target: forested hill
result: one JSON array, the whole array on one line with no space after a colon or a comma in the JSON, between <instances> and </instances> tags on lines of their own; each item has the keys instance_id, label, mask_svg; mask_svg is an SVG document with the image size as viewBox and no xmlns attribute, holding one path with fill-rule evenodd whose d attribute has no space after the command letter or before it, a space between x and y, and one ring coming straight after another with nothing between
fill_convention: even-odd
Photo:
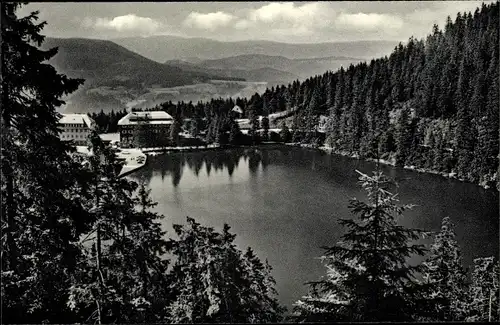
<instances>
[{"instance_id":1,"label":"forested hill","mask_svg":"<svg viewBox=\"0 0 500 325\"><path fill-rule=\"evenodd\" d=\"M498 1L478 8L474 13L459 13L454 21L448 18L442 31L435 25L431 34L424 40L410 39L407 44L396 47L390 56L351 66L347 69L311 78L298 86L288 88L292 98L292 105L301 104L307 108L302 111L304 117L321 108L324 104L329 110L329 130L327 134L327 144L338 150L366 157L375 157L378 150L382 158L394 159L397 164L447 173L455 173L459 178L482 184L497 182L499 135L499 5ZM280 95L276 93L267 96Z\"/></svg>"}]
</instances>

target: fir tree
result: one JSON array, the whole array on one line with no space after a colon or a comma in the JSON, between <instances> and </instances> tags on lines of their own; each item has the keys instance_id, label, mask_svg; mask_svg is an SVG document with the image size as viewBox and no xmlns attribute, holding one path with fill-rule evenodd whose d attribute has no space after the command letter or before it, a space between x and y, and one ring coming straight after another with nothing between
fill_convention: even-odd
<instances>
[{"instance_id":1,"label":"fir tree","mask_svg":"<svg viewBox=\"0 0 500 325\"><path fill-rule=\"evenodd\" d=\"M499 286L500 269L498 261L496 263L493 257L489 257L485 258L478 258L474 259L474 267L472 275L472 283L469 290L469 296L470 298L468 306L467 316L466 320L476 322L496 322L500 321L499 300L500 287Z\"/></svg>"},{"instance_id":2,"label":"fir tree","mask_svg":"<svg viewBox=\"0 0 500 325\"><path fill-rule=\"evenodd\" d=\"M54 68L45 62L57 54L57 48L45 51L38 48L45 39L40 33L46 23L37 23L38 12L19 18L16 12L22 5L18 3L1 3L2 27L2 98L1 113L2 145L1 166L2 170L1 203L2 242L1 249L2 275L2 319L24 323L63 322L72 320L65 305L69 276L75 269L79 253L75 243L81 234L87 230L90 222L89 216L82 207L82 198L76 194L85 183L80 162L70 154L75 150L59 140L58 121L60 117L55 108L63 104L61 97L75 91L83 81L69 78L56 72Z\"/></svg>"},{"instance_id":3,"label":"fir tree","mask_svg":"<svg viewBox=\"0 0 500 325\"><path fill-rule=\"evenodd\" d=\"M245 255L237 249L233 243L235 236L229 232L229 226L225 225L221 234L217 232L212 228L202 226L191 218L187 218L187 225L174 225L174 229L179 238L178 240L170 240L170 252L175 256L176 260L170 275L172 283L171 287L174 297L167 309L169 314L168 321L176 323L213 322L221 323L230 322L275 322L280 319L282 311L274 297L273 280L269 273L250 251Z\"/></svg>"},{"instance_id":4,"label":"fir tree","mask_svg":"<svg viewBox=\"0 0 500 325\"><path fill-rule=\"evenodd\" d=\"M402 109L401 113L397 121L396 126L396 165L403 166L405 163L408 156L408 151L410 147L412 137L410 124L409 117L408 113L406 109Z\"/></svg>"},{"instance_id":5,"label":"fir tree","mask_svg":"<svg viewBox=\"0 0 500 325\"><path fill-rule=\"evenodd\" d=\"M160 223L156 221L160 216L148 211L154 205L149 198L149 192L142 186L134 199L134 192L137 188L137 183L117 176L120 171L121 163L116 161L114 153L103 143L95 132L90 139L90 147L92 155L89 159L89 191L92 195L86 205L95 217L92 228L79 243L79 247L83 254L77 272L72 274L67 306L79 316L81 321L92 319L100 324L114 321L129 322L157 321L166 302L161 300L168 297L166 278L165 279L167 262L160 257L165 253L166 243L163 239L164 233L161 229ZM135 210L135 204L139 205L139 211Z\"/></svg>"},{"instance_id":6,"label":"fir tree","mask_svg":"<svg viewBox=\"0 0 500 325\"><path fill-rule=\"evenodd\" d=\"M462 321L465 319L466 299L466 273L463 267L463 263L460 248L455 238L452 224L449 217L445 217L442 221L441 231L436 235L430 251L430 255L424 263L424 280L429 286L429 300L434 300L434 310L432 313L432 320L439 321Z\"/></svg>"},{"instance_id":7,"label":"fir tree","mask_svg":"<svg viewBox=\"0 0 500 325\"><path fill-rule=\"evenodd\" d=\"M288 126L287 126L285 121L283 121L282 124L282 126L280 134L281 140L286 143L290 141L291 135Z\"/></svg>"},{"instance_id":8,"label":"fir tree","mask_svg":"<svg viewBox=\"0 0 500 325\"><path fill-rule=\"evenodd\" d=\"M170 141L173 146L179 146L180 144L180 139L179 134L181 131L181 126L179 122L175 119L174 120L174 121L170 128Z\"/></svg>"},{"instance_id":9,"label":"fir tree","mask_svg":"<svg viewBox=\"0 0 500 325\"><path fill-rule=\"evenodd\" d=\"M425 302L421 285L413 276L422 269L421 265L410 266L406 259L413 255L423 255L425 251L424 246L410 243L425 234L422 230L410 229L397 225L396 221L411 205L397 206L397 196L386 190L388 180L378 171L371 177L361 173L360 181L368 196L368 203L353 199L350 204L352 213L359 216L357 220L343 219L339 222L349 230L342 236L342 240L338 245L326 248L325 257L328 269L328 278L311 284L312 292L295 306L299 319L315 321L319 315L321 320L335 321L409 321L418 319Z\"/></svg>"},{"instance_id":10,"label":"fir tree","mask_svg":"<svg viewBox=\"0 0 500 325\"><path fill-rule=\"evenodd\" d=\"M193 137L197 137L199 133L199 123L198 119L192 119L190 125L189 131L190 129L190 133Z\"/></svg>"},{"instance_id":11,"label":"fir tree","mask_svg":"<svg viewBox=\"0 0 500 325\"><path fill-rule=\"evenodd\" d=\"M232 119L231 122L231 126L229 138L229 143L233 144L238 144L240 140L241 135L241 131L238 123Z\"/></svg>"},{"instance_id":12,"label":"fir tree","mask_svg":"<svg viewBox=\"0 0 500 325\"><path fill-rule=\"evenodd\" d=\"M316 130L319 120L317 113L320 107L320 97L319 88L315 87L312 94L310 102L308 103L306 115L306 123L307 137L310 142L315 138L316 134Z\"/></svg>"},{"instance_id":13,"label":"fir tree","mask_svg":"<svg viewBox=\"0 0 500 325\"><path fill-rule=\"evenodd\" d=\"M255 144L257 142L258 136L258 131L260 127L259 118L256 105L255 103L252 103L249 108L249 113L248 111L249 116L249 120L251 127L250 131L249 133L252 138L252 142Z\"/></svg>"},{"instance_id":14,"label":"fir tree","mask_svg":"<svg viewBox=\"0 0 500 325\"><path fill-rule=\"evenodd\" d=\"M263 131L262 134L262 138L264 141L268 141L269 139L269 119L268 115L264 115L262 118L261 123Z\"/></svg>"}]
</instances>

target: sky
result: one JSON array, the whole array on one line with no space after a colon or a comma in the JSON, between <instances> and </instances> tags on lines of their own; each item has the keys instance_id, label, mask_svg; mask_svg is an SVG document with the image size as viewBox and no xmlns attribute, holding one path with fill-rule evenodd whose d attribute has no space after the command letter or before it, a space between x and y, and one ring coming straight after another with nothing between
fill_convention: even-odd
<instances>
[{"instance_id":1,"label":"sky","mask_svg":"<svg viewBox=\"0 0 500 325\"><path fill-rule=\"evenodd\" d=\"M95 3L89 2L31 3L19 10L18 15L23 16L34 10L40 11L39 18L47 23L42 34L53 37L79 37L105 39L138 36L166 35L209 38L221 41L264 40L292 43L308 43L371 40L386 40L405 41L411 36L418 38L425 37L431 30L434 23L442 27L448 15L454 20L458 12L473 11L484 1L373 1L368 2L344 1L334 2L162 2L133 2Z\"/></svg>"}]
</instances>

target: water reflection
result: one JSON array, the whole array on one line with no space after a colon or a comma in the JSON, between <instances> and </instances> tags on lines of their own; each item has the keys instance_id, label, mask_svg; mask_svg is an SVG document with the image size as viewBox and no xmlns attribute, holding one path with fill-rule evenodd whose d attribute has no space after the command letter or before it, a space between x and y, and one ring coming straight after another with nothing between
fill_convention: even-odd
<instances>
[{"instance_id":1,"label":"water reflection","mask_svg":"<svg viewBox=\"0 0 500 325\"><path fill-rule=\"evenodd\" d=\"M254 175L257 173L258 168L261 161L261 157L258 151L257 150L253 150L249 152L248 153L248 163L249 169L251 174Z\"/></svg>"},{"instance_id":2,"label":"water reflection","mask_svg":"<svg viewBox=\"0 0 500 325\"><path fill-rule=\"evenodd\" d=\"M264 171L266 171L269 164L269 152L266 150L264 150L261 155L262 161L262 166Z\"/></svg>"},{"instance_id":3,"label":"water reflection","mask_svg":"<svg viewBox=\"0 0 500 325\"><path fill-rule=\"evenodd\" d=\"M181 181L184 168L186 167L195 174L198 178L204 165L206 174L209 178L213 170L214 172L222 172L226 171L228 176L232 177L235 170L238 168L240 161L247 163L249 170L252 175L256 175L261 164L264 171L266 170L270 162L268 151L262 151L258 149L233 149L222 151L211 151L196 153L175 153L149 157L148 160L148 167L133 176L143 181L149 180L153 175L153 171L159 171L162 181L164 180L166 175L171 175L172 179L172 186L177 187ZM288 156L288 152L283 152L284 156Z\"/></svg>"}]
</instances>

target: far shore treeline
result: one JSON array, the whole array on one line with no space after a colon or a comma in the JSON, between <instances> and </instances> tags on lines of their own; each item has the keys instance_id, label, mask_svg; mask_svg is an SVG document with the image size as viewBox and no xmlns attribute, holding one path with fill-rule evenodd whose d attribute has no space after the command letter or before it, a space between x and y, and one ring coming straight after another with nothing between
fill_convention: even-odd
<instances>
[{"instance_id":1,"label":"far shore treeline","mask_svg":"<svg viewBox=\"0 0 500 325\"><path fill-rule=\"evenodd\" d=\"M499 294L499 262L493 257L477 256L471 271L465 270L453 228L453 217L435 215L442 220L442 228L432 235L422 229L410 229L397 224L411 206L398 204L398 194L387 191L392 182L377 169L371 176L360 173L359 182L368 197L347 202L352 215L339 220L345 231L341 241L324 248L325 276L319 280L311 279L309 294L298 298L292 310L287 310L279 304L271 265L259 259L251 248L239 249L229 225L217 225L219 230L188 217L184 225L173 225L175 234L166 234L164 216L155 212L148 188L125 177L118 177L121 166L112 148L103 143L95 130L88 138L91 156L78 155L72 142L60 141L57 108L64 104L61 97L77 90L84 82L58 73L47 61L57 53L57 49L41 50L43 23L38 23L38 12L19 18L16 12L23 4L1 2L2 19L1 194L1 285L2 323L259 323L333 321L500 321ZM426 41L410 40L407 45L397 47L390 57L376 60L273 89L239 103L250 120L252 141L261 141L256 129L269 129L269 121L257 117L287 108L299 107L298 113L290 117L291 138L307 143L317 143L316 122L320 113L330 116L326 144L338 151L395 160L398 165L417 165L436 170L453 170L461 177L474 182L494 181L498 159L498 2L483 6L473 14L460 14L454 23L449 19L443 32L436 28ZM204 120L208 142L226 141L222 133L239 134L234 119L228 117L234 103L227 99L194 105L161 105L179 121L183 117ZM433 244L428 247L418 244L416 240L433 235ZM409 256L422 256L424 261L416 266L408 264Z\"/></svg>"}]
</instances>

